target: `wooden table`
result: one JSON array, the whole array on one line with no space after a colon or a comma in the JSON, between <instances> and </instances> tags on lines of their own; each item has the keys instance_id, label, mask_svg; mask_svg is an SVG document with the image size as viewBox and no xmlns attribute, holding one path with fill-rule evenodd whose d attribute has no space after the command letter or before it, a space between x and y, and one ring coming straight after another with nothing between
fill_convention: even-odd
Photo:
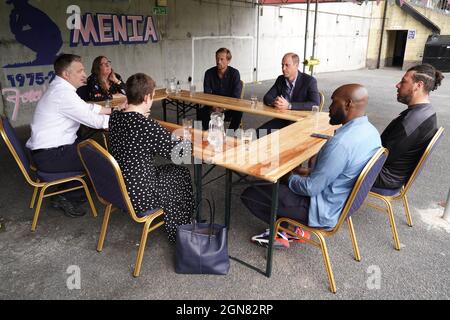
<instances>
[{"instance_id":1,"label":"wooden table","mask_svg":"<svg viewBox=\"0 0 450 320\"><path fill-rule=\"evenodd\" d=\"M193 149L193 156L199 164L203 163L210 163L214 162L214 158L218 155L228 151L237 147L241 145L241 141L237 138L226 136L222 147L222 151L220 152L215 151L213 147L207 142L208 132L202 130L198 128L193 128L195 129L191 129L191 138ZM183 129L181 125L176 124L159 120L157 120L160 124L170 132L175 134L176 136L181 137L183 136Z\"/></svg>"},{"instance_id":2,"label":"wooden table","mask_svg":"<svg viewBox=\"0 0 450 320\"><path fill-rule=\"evenodd\" d=\"M166 89L156 89L155 92L154 101L161 101L167 98L167 96ZM121 105L125 103L126 101L126 96L121 95L123 96L118 97L114 97L111 101L111 105L113 108ZM88 101L88 103L99 104L97 105L105 106L106 102L106 100L102 100L104 101Z\"/></svg>"},{"instance_id":3,"label":"wooden table","mask_svg":"<svg viewBox=\"0 0 450 320\"><path fill-rule=\"evenodd\" d=\"M237 258L233 259L269 277L271 276L274 232L278 207L279 179L319 152L320 148L326 143L325 139L310 137L311 133L319 133L331 135L338 126L330 126L328 113L319 113L317 123L312 115L271 134L252 142L249 147L248 151L243 150L243 145L227 150L213 157L212 162L226 169L225 204L225 226L230 227L231 195L233 183L232 178L233 171L272 183L272 195L269 242L265 272Z\"/></svg>"},{"instance_id":4,"label":"wooden table","mask_svg":"<svg viewBox=\"0 0 450 320\"><path fill-rule=\"evenodd\" d=\"M264 105L262 102L258 102L255 107L250 100L240 99L198 92L195 93L191 96L190 92L183 90L179 94L171 93L167 96L168 99L176 103L177 111L177 122L179 117L178 107L179 109L178 103L187 104L189 108L196 109L201 105L207 105L205 106L215 107L238 111L275 118L293 121L300 121L309 115L311 111L303 111L289 110L281 111L269 106ZM166 104L163 102L163 116L165 121L167 119L166 112Z\"/></svg>"},{"instance_id":5,"label":"wooden table","mask_svg":"<svg viewBox=\"0 0 450 320\"><path fill-rule=\"evenodd\" d=\"M202 169L203 163L213 163L213 160L220 152L215 151L213 147L207 142L208 132L193 128L191 131L191 139L193 148L192 152L194 165L194 183L196 187L196 204L200 204L202 197L202 191L203 181ZM163 121L157 120L160 124L170 132L179 137L183 137L183 130L181 125ZM226 152L232 149L237 148L241 145L241 141L236 138L226 136L222 148L222 152ZM206 184L223 177L224 175L207 182ZM199 211L196 219L199 220Z\"/></svg>"},{"instance_id":6,"label":"wooden table","mask_svg":"<svg viewBox=\"0 0 450 320\"><path fill-rule=\"evenodd\" d=\"M328 113L320 112L317 116L317 129L315 128L316 121L311 114L307 117L269 135L264 136L259 139L252 142L246 152L246 157L243 158L243 146L240 148L227 149L225 152L218 154L211 159L213 163L234 171L249 175L273 183L299 165L319 152L320 149L327 140L311 137L311 133L320 133L328 135L333 135L334 130L338 127L329 125L329 117Z\"/></svg>"}]
</instances>

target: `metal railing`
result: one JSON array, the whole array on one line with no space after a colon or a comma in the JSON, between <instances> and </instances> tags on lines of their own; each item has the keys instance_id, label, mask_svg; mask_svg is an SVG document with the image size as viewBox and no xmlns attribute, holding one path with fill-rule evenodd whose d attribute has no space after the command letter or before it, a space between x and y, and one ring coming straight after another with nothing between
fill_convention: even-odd
<instances>
[{"instance_id":1,"label":"metal railing","mask_svg":"<svg viewBox=\"0 0 450 320\"><path fill-rule=\"evenodd\" d=\"M407 1L409 4L433 10L433 11L444 14L450 15L450 0L410 0L412 1Z\"/></svg>"}]
</instances>

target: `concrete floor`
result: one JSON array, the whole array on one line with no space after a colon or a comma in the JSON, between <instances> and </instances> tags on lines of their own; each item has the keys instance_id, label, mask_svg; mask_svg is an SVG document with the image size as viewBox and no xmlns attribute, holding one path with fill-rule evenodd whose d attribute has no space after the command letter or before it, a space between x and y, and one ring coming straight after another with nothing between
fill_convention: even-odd
<instances>
[{"instance_id":1,"label":"concrete floor","mask_svg":"<svg viewBox=\"0 0 450 320\"><path fill-rule=\"evenodd\" d=\"M112 215L103 253L96 253L96 246L103 215L103 207L98 203L99 216L95 219L90 215L77 219L67 218L44 203L36 233L30 231L33 212L28 206L32 189L27 185L1 140L0 145L0 217L2 226L0 230L0 299L190 299L194 300L211 299L224 300L247 299L253 300L268 299L450 299L450 225L439 218L444 210L436 204L446 199L449 186L450 161L445 157L450 153L449 134L446 133L441 143L410 191L409 198L415 228L409 228L406 224L401 205L396 204L394 208L402 248L400 252L394 250L387 217L365 206L353 217L362 257L359 263L353 260L351 243L345 226L327 242L338 290L335 296L329 292L327 279L320 251L311 246L296 244L287 250L275 250L273 274L270 279L232 260L228 276L196 275L179 275L174 272L174 246L170 245L162 229L149 235L140 278L131 277L142 228L123 213ZM360 83L367 86L370 96L368 115L371 121L381 131L406 107L396 102L396 84L404 73L394 69L372 70L318 74L319 89L325 92L327 110L333 90L344 83ZM249 238L266 227L249 213L234 195L232 207L229 253L265 268L265 250L250 243ZM450 73L441 87L430 95L438 116L439 126L450 121ZM220 179L206 188L205 194L214 194L219 207L217 221L223 221L224 181ZM260 98L274 81L268 81L254 87L247 86L246 97L254 90ZM80 271L80 289L69 290L67 284L72 282L72 265ZM255 127L268 119L244 114L245 127ZM155 104L153 112L154 118L161 118L161 105ZM29 133L27 127L18 130L24 141ZM214 175L222 174L223 170L215 170ZM236 195L242 190L235 187Z\"/></svg>"}]
</instances>

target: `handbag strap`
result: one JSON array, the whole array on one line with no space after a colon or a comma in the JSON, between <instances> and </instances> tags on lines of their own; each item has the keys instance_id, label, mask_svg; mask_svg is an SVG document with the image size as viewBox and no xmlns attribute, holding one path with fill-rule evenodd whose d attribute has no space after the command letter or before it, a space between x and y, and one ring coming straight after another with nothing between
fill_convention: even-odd
<instances>
[{"instance_id":1,"label":"handbag strap","mask_svg":"<svg viewBox=\"0 0 450 320\"><path fill-rule=\"evenodd\" d=\"M198 214L198 212L201 207L202 201L204 200L208 203L210 215L209 230L209 238L211 238L213 231L214 228L213 227L215 216L215 201L213 197L212 201L212 205L210 200L206 198L202 198L197 205L196 210L197 216ZM195 218L192 218L193 228L193 232L195 232L197 226L197 222Z\"/></svg>"}]
</instances>

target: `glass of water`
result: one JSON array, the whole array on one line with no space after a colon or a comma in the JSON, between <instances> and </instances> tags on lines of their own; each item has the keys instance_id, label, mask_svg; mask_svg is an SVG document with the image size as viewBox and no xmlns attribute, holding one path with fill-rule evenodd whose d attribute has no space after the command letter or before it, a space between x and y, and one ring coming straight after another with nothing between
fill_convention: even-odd
<instances>
[{"instance_id":1,"label":"glass of water","mask_svg":"<svg viewBox=\"0 0 450 320\"><path fill-rule=\"evenodd\" d=\"M319 124L319 106L315 105L313 105L311 111L314 123L314 131L318 130Z\"/></svg>"},{"instance_id":2,"label":"glass of water","mask_svg":"<svg viewBox=\"0 0 450 320\"><path fill-rule=\"evenodd\" d=\"M246 152L248 152L250 148L250 145L253 140L253 131L251 130L245 130L242 132L241 139L242 145L243 145Z\"/></svg>"},{"instance_id":3,"label":"glass of water","mask_svg":"<svg viewBox=\"0 0 450 320\"><path fill-rule=\"evenodd\" d=\"M196 90L196 86L193 84L191 84L190 87L190 97L193 97L195 94Z\"/></svg>"},{"instance_id":4,"label":"glass of water","mask_svg":"<svg viewBox=\"0 0 450 320\"><path fill-rule=\"evenodd\" d=\"M181 81L177 81L176 85L175 94L178 95L181 93L182 89L181 90L182 84L182 82Z\"/></svg>"},{"instance_id":5,"label":"glass of water","mask_svg":"<svg viewBox=\"0 0 450 320\"><path fill-rule=\"evenodd\" d=\"M251 105L252 107L256 107L257 106L258 98L256 94L252 94L251 97Z\"/></svg>"}]
</instances>

